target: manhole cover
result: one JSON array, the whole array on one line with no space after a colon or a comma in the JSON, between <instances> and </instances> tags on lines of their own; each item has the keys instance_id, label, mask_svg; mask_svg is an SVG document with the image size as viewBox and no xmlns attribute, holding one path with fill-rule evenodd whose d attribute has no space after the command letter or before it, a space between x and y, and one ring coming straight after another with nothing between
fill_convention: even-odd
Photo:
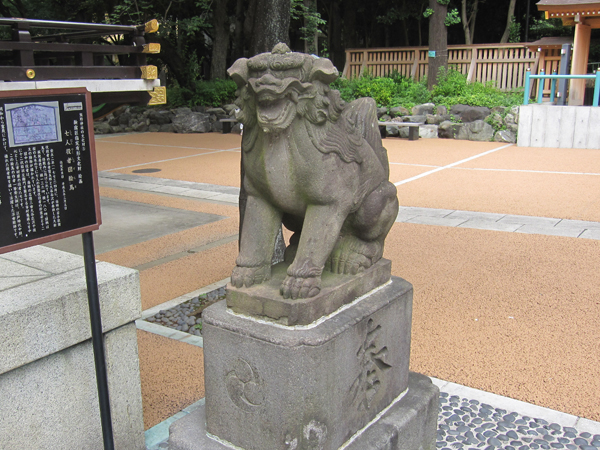
<instances>
[{"instance_id":1,"label":"manhole cover","mask_svg":"<svg viewBox=\"0 0 600 450\"><path fill-rule=\"evenodd\" d=\"M141 169L133 170L132 173L151 173L160 172L161 170L162 169L154 168L147 168L145 169Z\"/></svg>"}]
</instances>

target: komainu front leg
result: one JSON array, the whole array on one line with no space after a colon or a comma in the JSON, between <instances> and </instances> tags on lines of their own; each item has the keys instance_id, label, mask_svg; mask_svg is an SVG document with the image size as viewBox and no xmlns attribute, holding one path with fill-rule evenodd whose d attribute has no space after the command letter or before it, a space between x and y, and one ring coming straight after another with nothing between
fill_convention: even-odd
<instances>
[{"instance_id":1,"label":"komainu front leg","mask_svg":"<svg viewBox=\"0 0 600 450\"><path fill-rule=\"evenodd\" d=\"M296 254L292 263L287 270L287 275L281 286L281 293L284 298L308 298L316 296L321 291L321 276L324 265L339 235L340 230L346 216L346 208L341 208L337 205L310 205L307 209Z\"/></svg>"},{"instance_id":2,"label":"komainu front leg","mask_svg":"<svg viewBox=\"0 0 600 450\"><path fill-rule=\"evenodd\" d=\"M281 224L281 213L275 208L263 199L253 196L249 196L247 202L242 230L240 238L240 251L236 263L236 267L232 270L231 281L232 285L239 288L244 286L249 287L255 284L259 284L270 279L271 273L271 262L276 237Z\"/></svg>"}]
</instances>

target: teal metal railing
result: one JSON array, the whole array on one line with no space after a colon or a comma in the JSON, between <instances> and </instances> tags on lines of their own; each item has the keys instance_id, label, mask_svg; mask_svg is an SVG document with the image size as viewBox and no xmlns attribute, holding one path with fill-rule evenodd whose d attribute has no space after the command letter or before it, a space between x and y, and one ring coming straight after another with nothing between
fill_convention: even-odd
<instances>
[{"instance_id":1,"label":"teal metal railing","mask_svg":"<svg viewBox=\"0 0 600 450\"><path fill-rule=\"evenodd\" d=\"M594 74L580 75L558 75L554 73L550 75L546 75L543 70L537 75L532 75L528 69L526 73L524 95L524 105L529 104L529 96L531 79L536 79L541 80L538 84L538 88L537 103L542 103L543 95L544 80L549 79L551 80L551 85L550 102L554 104L556 93L556 82L560 79L594 79L595 81L593 100L593 106L599 106L600 86L600 70Z\"/></svg>"}]
</instances>

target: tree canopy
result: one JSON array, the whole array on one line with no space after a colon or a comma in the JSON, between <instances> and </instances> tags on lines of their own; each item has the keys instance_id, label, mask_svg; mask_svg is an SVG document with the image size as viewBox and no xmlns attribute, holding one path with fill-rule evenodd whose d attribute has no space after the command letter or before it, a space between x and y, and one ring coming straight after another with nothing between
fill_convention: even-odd
<instances>
[{"instance_id":1,"label":"tree canopy","mask_svg":"<svg viewBox=\"0 0 600 450\"><path fill-rule=\"evenodd\" d=\"M237 58L270 50L275 42L284 41L295 51L306 51L329 57L340 70L345 66L345 48L354 48L428 45L433 36L429 29L431 19L426 17L431 0L373 0L369 2L358 0L1 0L0 14L7 17L123 24L140 24L152 19L160 20L161 27L158 33L148 36L149 41L159 42L163 48L160 54L151 56L151 62L167 71L170 83L176 83L183 87L190 86L197 79L223 78L227 67ZM447 44L500 42L501 38L521 42L524 38L527 1L531 11L530 25L540 18L534 0L432 0L442 4L446 9L450 22L446 22ZM539 37L529 31L530 40Z\"/></svg>"}]
</instances>

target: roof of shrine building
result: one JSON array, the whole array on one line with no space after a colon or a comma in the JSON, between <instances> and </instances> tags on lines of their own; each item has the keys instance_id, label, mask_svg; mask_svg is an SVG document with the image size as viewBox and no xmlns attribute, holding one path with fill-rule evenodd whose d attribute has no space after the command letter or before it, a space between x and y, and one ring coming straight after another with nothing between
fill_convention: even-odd
<instances>
[{"instance_id":1,"label":"roof of shrine building","mask_svg":"<svg viewBox=\"0 0 600 450\"><path fill-rule=\"evenodd\" d=\"M573 25L584 22L594 28L600 27L600 0L542 0L537 3L538 10L545 11L545 19L558 18L562 19L564 25Z\"/></svg>"}]
</instances>

